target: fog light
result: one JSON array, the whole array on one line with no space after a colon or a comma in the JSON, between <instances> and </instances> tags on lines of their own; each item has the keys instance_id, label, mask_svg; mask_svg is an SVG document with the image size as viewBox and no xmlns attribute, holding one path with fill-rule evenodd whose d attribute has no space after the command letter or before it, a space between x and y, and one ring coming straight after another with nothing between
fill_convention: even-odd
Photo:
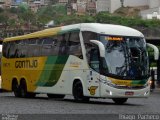
<instances>
[{"instance_id":1,"label":"fog light","mask_svg":"<svg viewBox=\"0 0 160 120\"><path fill-rule=\"evenodd\" d=\"M113 95L112 91L106 90L106 91L109 95Z\"/></svg>"},{"instance_id":2,"label":"fog light","mask_svg":"<svg viewBox=\"0 0 160 120\"><path fill-rule=\"evenodd\" d=\"M144 93L144 97L145 96L150 92L148 91Z\"/></svg>"},{"instance_id":3,"label":"fog light","mask_svg":"<svg viewBox=\"0 0 160 120\"><path fill-rule=\"evenodd\" d=\"M110 90L109 94L112 95L112 92Z\"/></svg>"},{"instance_id":4,"label":"fog light","mask_svg":"<svg viewBox=\"0 0 160 120\"><path fill-rule=\"evenodd\" d=\"M152 80L150 80L149 82L150 86L152 84Z\"/></svg>"}]
</instances>

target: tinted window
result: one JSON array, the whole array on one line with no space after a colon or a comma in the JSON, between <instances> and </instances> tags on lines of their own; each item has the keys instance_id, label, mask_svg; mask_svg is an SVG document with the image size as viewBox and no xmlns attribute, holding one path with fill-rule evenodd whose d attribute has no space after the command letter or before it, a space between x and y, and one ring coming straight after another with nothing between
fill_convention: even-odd
<instances>
[{"instance_id":1,"label":"tinted window","mask_svg":"<svg viewBox=\"0 0 160 120\"><path fill-rule=\"evenodd\" d=\"M25 41L26 44L33 45L37 44L36 41L37 39L35 37L34 39L30 39L26 40Z\"/></svg>"},{"instance_id":2,"label":"tinted window","mask_svg":"<svg viewBox=\"0 0 160 120\"><path fill-rule=\"evenodd\" d=\"M72 32L74 33L70 33L70 35L68 43L68 54L74 55L78 57L83 58L82 53L81 45L79 36L79 32Z\"/></svg>"},{"instance_id":3,"label":"tinted window","mask_svg":"<svg viewBox=\"0 0 160 120\"><path fill-rule=\"evenodd\" d=\"M43 45L50 45L54 44L54 39L52 38L44 38L43 41Z\"/></svg>"},{"instance_id":4,"label":"tinted window","mask_svg":"<svg viewBox=\"0 0 160 120\"><path fill-rule=\"evenodd\" d=\"M92 40L98 40L99 39L97 33L87 31L83 31L85 32L82 32L84 42L86 49L86 53L87 53L93 48L93 44L89 41Z\"/></svg>"},{"instance_id":5,"label":"tinted window","mask_svg":"<svg viewBox=\"0 0 160 120\"><path fill-rule=\"evenodd\" d=\"M82 53L80 41L79 34L79 32L74 32L72 33L68 33L61 35L49 37L40 38L36 38L23 40L20 41L20 40L15 41L7 42L3 44L3 53L4 57L11 58L28 57L44 56L53 55L74 55L79 57L82 58Z\"/></svg>"},{"instance_id":6,"label":"tinted window","mask_svg":"<svg viewBox=\"0 0 160 120\"><path fill-rule=\"evenodd\" d=\"M85 32L82 32L83 38L85 45L90 44L90 40L98 40L99 39L97 33L87 31L83 31Z\"/></svg>"}]
</instances>

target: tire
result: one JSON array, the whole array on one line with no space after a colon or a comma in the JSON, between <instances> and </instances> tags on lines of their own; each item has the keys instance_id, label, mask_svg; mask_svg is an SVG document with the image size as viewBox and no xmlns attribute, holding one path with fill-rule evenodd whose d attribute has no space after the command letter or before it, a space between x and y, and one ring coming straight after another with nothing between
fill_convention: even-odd
<instances>
[{"instance_id":1,"label":"tire","mask_svg":"<svg viewBox=\"0 0 160 120\"><path fill-rule=\"evenodd\" d=\"M28 97L27 90L26 82L24 81L23 80L20 84L20 94L22 98L24 98Z\"/></svg>"},{"instance_id":2,"label":"tire","mask_svg":"<svg viewBox=\"0 0 160 120\"><path fill-rule=\"evenodd\" d=\"M127 103L128 98L114 98L112 99L115 103L116 104L120 105L125 103L126 101Z\"/></svg>"},{"instance_id":3,"label":"tire","mask_svg":"<svg viewBox=\"0 0 160 120\"><path fill-rule=\"evenodd\" d=\"M73 86L73 95L76 102L88 102L89 100L89 98L84 96L83 93L83 89L82 85L80 81L76 82Z\"/></svg>"},{"instance_id":4,"label":"tire","mask_svg":"<svg viewBox=\"0 0 160 120\"><path fill-rule=\"evenodd\" d=\"M63 99L65 96L66 95L54 94L47 94L48 98L58 98Z\"/></svg>"},{"instance_id":5,"label":"tire","mask_svg":"<svg viewBox=\"0 0 160 120\"><path fill-rule=\"evenodd\" d=\"M20 88L19 92L20 90L20 97L25 98L33 98L37 95L35 93L31 92L27 92L27 86L25 81L22 81L20 84L19 90Z\"/></svg>"},{"instance_id":6,"label":"tire","mask_svg":"<svg viewBox=\"0 0 160 120\"><path fill-rule=\"evenodd\" d=\"M20 92L20 88L17 81L14 80L12 84L12 90L14 93L15 97L20 97L21 96Z\"/></svg>"}]
</instances>

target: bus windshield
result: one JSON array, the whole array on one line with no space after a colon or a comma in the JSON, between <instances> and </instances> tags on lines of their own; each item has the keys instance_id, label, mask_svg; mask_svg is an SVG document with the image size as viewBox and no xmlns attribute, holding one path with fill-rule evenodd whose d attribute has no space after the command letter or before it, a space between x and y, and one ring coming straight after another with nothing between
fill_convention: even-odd
<instances>
[{"instance_id":1,"label":"bus windshield","mask_svg":"<svg viewBox=\"0 0 160 120\"><path fill-rule=\"evenodd\" d=\"M147 53L145 39L143 38L137 37L133 37L109 36L101 35L100 37L100 41L104 44L105 48L105 57L102 63L102 73L107 73L108 77L110 75L124 79L144 79L148 77L149 70L148 55Z\"/></svg>"}]
</instances>

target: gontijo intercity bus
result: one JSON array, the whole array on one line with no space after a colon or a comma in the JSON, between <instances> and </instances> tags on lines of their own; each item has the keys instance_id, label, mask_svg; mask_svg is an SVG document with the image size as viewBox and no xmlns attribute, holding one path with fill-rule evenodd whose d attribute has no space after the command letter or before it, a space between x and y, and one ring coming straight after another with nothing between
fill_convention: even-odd
<instances>
[{"instance_id":1,"label":"gontijo intercity bus","mask_svg":"<svg viewBox=\"0 0 160 120\"><path fill-rule=\"evenodd\" d=\"M87 101L91 98L111 98L116 104L122 104L127 101L128 98L135 98L148 97L150 89L149 82L149 69L148 56L146 48L146 42L142 33L134 29L125 26L93 23L80 23L82 24L77 24L47 29L33 33L25 35L14 37L4 39L3 44L2 71L2 88L6 90L13 91L16 97L34 97L38 93L46 93L51 98L64 98L65 95L73 95L76 101ZM157 48L151 44L147 44L155 49L155 59L157 59L158 53L159 55Z\"/></svg>"}]
</instances>

